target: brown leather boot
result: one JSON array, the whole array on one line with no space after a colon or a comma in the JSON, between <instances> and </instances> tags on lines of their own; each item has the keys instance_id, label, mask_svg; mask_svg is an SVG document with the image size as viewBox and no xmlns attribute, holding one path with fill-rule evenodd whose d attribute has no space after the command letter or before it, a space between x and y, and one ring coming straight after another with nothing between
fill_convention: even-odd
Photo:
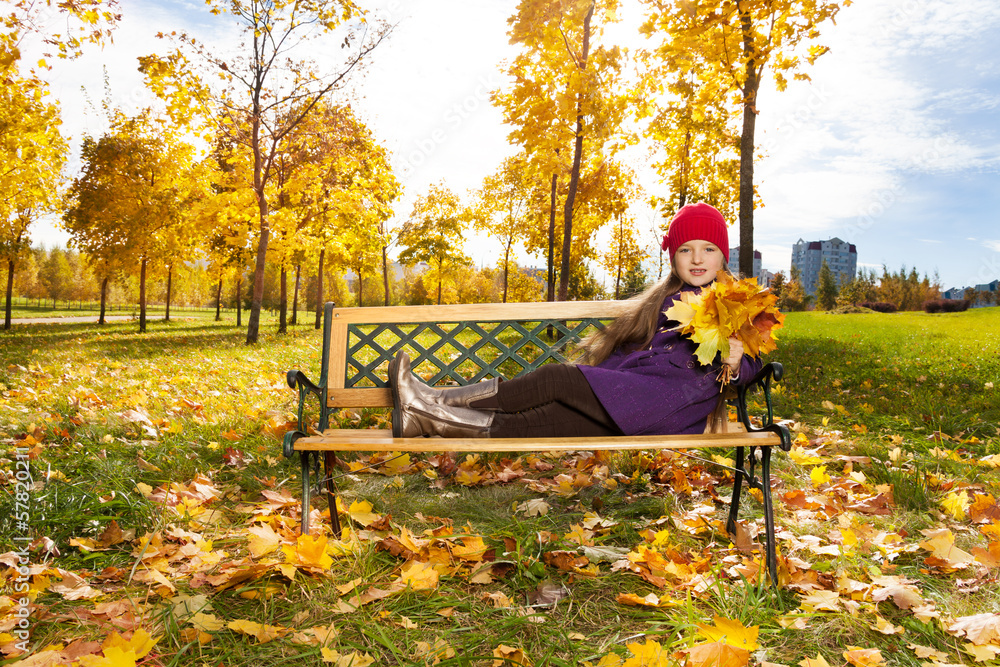
<instances>
[{"instance_id":1,"label":"brown leather boot","mask_svg":"<svg viewBox=\"0 0 1000 667\"><path fill-rule=\"evenodd\" d=\"M401 351L389 364L389 383L393 398L392 429L393 437L418 437L423 436L488 438L494 415L493 411L481 411L467 407L470 401L490 396L496 393L497 379L461 387L440 389L428 386L419 380L410 370L410 359Z\"/></svg>"}]
</instances>

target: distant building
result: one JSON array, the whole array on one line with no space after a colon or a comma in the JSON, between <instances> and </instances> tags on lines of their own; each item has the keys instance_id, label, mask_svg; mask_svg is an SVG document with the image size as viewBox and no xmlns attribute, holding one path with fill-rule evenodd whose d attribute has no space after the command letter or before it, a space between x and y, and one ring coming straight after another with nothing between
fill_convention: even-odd
<instances>
[{"instance_id":1,"label":"distant building","mask_svg":"<svg viewBox=\"0 0 1000 667\"><path fill-rule=\"evenodd\" d=\"M824 260L837 281L843 284L854 279L857 267L857 253L856 246L835 237L828 240L807 242L801 239L793 246L792 253L791 268L798 268L801 273L801 281L804 291L808 294L815 294L820 270Z\"/></svg>"},{"instance_id":2,"label":"distant building","mask_svg":"<svg viewBox=\"0 0 1000 667\"><path fill-rule=\"evenodd\" d=\"M739 247L734 248L730 248L729 253L728 270L734 275L739 275ZM762 257L760 251L754 250L753 255L753 277L757 278L759 284L763 284L762 275Z\"/></svg>"},{"instance_id":3,"label":"distant building","mask_svg":"<svg viewBox=\"0 0 1000 667\"><path fill-rule=\"evenodd\" d=\"M969 294L972 307L992 306L997 304L997 292L1000 291L1000 280L995 280L989 283L983 283L970 287L954 287L947 290L942 293L942 298L946 299L959 300L965 299Z\"/></svg>"}]
</instances>

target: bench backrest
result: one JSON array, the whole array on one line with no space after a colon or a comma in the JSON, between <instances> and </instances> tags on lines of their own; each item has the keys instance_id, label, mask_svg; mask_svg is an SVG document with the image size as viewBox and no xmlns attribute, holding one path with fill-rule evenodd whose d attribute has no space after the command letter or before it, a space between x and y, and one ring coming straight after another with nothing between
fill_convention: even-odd
<instances>
[{"instance_id":1,"label":"bench backrest","mask_svg":"<svg viewBox=\"0 0 1000 667\"><path fill-rule=\"evenodd\" d=\"M502 304L463 304L459 305L337 308L331 303L326 304L324 324L323 374L328 392L327 405L332 408L349 407L392 407L391 395L387 385L387 364L401 349L406 351L417 374L430 384L471 384L490 377L500 376L508 379L546 363L565 361L567 352L583 337L618 316L627 307L624 301L573 301Z\"/></svg>"}]
</instances>

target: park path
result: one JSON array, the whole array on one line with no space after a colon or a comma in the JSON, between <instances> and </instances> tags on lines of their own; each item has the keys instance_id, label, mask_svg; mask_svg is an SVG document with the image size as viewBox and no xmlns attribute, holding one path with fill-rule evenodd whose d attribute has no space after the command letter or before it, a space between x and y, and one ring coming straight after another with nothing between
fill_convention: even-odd
<instances>
[{"instance_id":1,"label":"park path","mask_svg":"<svg viewBox=\"0 0 1000 667\"><path fill-rule=\"evenodd\" d=\"M91 322L96 323L100 319L97 314L92 316L47 317L31 318L12 318L11 324L38 324L61 323L87 323ZM105 321L120 321L133 319L131 315L105 315Z\"/></svg>"}]
</instances>

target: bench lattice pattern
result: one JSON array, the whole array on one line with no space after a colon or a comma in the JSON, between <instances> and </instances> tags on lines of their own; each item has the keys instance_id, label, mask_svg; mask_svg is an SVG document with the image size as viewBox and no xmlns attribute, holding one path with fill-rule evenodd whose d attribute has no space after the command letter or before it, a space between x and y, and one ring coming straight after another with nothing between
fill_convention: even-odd
<instances>
[{"instance_id":1,"label":"bench lattice pattern","mask_svg":"<svg viewBox=\"0 0 1000 667\"><path fill-rule=\"evenodd\" d=\"M472 384L491 377L511 378L523 372L533 370L546 363L565 362L571 347L588 334L605 326L609 319L585 318L577 320L506 321L488 323L476 322L401 324L349 324L348 329L348 353L345 387L387 387L386 373L388 364L400 350L406 350L415 372L431 385L453 383L461 385Z\"/></svg>"}]
</instances>

